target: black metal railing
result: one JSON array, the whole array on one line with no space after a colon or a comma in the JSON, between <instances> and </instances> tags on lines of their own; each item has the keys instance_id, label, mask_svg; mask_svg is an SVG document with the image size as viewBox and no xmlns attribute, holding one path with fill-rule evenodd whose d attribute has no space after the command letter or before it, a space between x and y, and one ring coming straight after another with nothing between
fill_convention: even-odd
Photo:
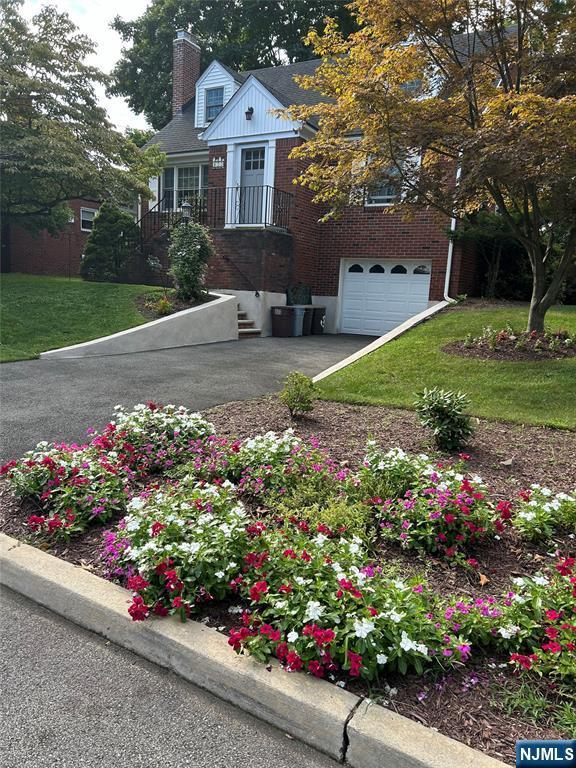
<instances>
[{"instance_id":1,"label":"black metal railing","mask_svg":"<svg viewBox=\"0 0 576 768\"><path fill-rule=\"evenodd\" d=\"M202 189L189 194L184 200L191 205L190 220L212 228L250 226L273 227L289 231L292 199L292 194L268 185L220 188L218 187ZM173 209L173 195L169 194L162 197L139 221L142 243L148 242L160 231L169 229L182 220L182 211Z\"/></svg>"}]
</instances>

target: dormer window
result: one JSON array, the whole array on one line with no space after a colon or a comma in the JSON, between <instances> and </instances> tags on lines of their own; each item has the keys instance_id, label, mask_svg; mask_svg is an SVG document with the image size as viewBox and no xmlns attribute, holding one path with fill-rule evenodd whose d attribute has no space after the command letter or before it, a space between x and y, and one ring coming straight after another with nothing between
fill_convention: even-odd
<instances>
[{"instance_id":1,"label":"dormer window","mask_svg":"<svg viewBox=\"0 0 576 768\"><path fill-rule=\"evenodd\" d=\"M224 87L219 87L206 90L206 122L209 123L213 121L222 109L224 105Z\"/></svg>"}]
</instances>

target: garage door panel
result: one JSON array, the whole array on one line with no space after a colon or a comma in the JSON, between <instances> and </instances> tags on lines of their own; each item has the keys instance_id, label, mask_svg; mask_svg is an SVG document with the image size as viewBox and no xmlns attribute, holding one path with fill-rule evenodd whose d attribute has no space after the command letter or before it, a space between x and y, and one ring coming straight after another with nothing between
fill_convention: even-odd
<instances>
[{"instance_id":1,"label":"garage door panel","mask_svg":"<svg viewBox=\"0 0 576 768\"><path fill-rule=\"evenodd\" d=\"M359 259L345 264L343 282L341 312L342 316L341 327L342 332L372 335L380 335L392 330L406 320L427 308L430 283L430 262L422 261L380 261ZM347 271L351 264L363 266L363 272L356 271L351 273ZM428 274L414 274L414 268L423 266L429 270ZM395 265L398 270L404 268L405 272L398 271L394 274L391 270ZM375 272L369 272L370 268L374 268Z\"/></svg>"}]
</instances>

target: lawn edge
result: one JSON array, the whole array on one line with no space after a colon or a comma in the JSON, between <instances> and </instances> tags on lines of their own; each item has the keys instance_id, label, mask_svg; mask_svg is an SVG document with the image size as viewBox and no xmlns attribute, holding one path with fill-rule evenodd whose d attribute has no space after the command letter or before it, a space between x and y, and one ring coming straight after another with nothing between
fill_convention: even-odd
<instances>
[{"instance_id":1,"label":"lawn edge","mask_svg":"<svg viewBox=\"0 0 576 768\"><path fill-rule=\"evenodd\" d=\"M267 667L251 658L233 654L224 635L198 622L180 623L175 618L135 623L127 614L130 592L80 567L69 563L0 532L0 583L78 625L106 638L230 703L339 761L345 760L354 768L379 768L390 759L397 768L504 768L505 764L416 722L364 700L325 681L299 674L286 674L275 662Z\"/></svg>"}]
</instances>

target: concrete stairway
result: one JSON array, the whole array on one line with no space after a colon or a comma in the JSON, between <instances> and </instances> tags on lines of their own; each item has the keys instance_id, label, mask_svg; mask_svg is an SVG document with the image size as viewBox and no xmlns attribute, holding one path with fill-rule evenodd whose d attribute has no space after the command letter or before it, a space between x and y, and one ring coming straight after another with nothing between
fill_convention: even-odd
<instances>
[{"instance_id":1,"label":"concrete stairway","mask_svg":"<svg viewBox=\"0 0 576 768\"><path fill-rule=\"evenodd\" d=\"M261 334L261 329L256 327L254 321L249 319L247 313L241 309L241 305L238 303L238 336L239 340L259 337Z\"/></svg>"}]
</instances>

